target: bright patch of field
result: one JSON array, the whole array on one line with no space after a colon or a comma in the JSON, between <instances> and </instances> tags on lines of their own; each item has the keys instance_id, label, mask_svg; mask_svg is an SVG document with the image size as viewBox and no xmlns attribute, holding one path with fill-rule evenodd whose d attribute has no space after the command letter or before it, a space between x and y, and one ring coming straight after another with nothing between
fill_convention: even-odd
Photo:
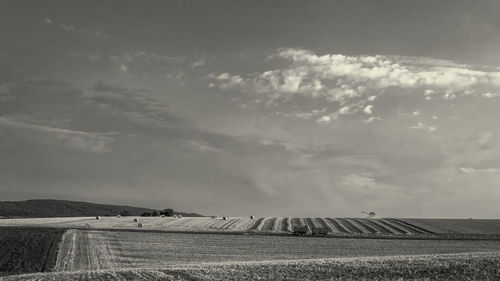
<instances>
[{"instance_id":1,"label":"bright patch of field","mask_svg":"<svg viewBox=\"0 0 500 281\"><path fill-rule=\"evenodd\" d=\"M203 264L184 266L169 266L158 268L123 269L77 272L64 272L24 275L7 278L6 281L51 280L178 280L202 280L206 281L219 280L498 280L500 276L500 255L496 253L466 253L456 254L382 257L346 258L299 260L289 260L254 262L238 262Z\"/></svg>"},{"instance_id":2,"label":"bright patch of field","mask_svg":"<svg viewBox=\"0 0 500 281\"><path fill-rule=\"evenodd\" d=\"M170 266L203 263L245 261L257 261L351 257L409 255L434 254L500 251L500 241L468 241L434 240L368 239L337 239L307 238L283 236L227 235L215 234L193 234L115 231L69 230L63 237L61 248L55 267L57 271L69 271Z\"/></svg>"}]
</instances>

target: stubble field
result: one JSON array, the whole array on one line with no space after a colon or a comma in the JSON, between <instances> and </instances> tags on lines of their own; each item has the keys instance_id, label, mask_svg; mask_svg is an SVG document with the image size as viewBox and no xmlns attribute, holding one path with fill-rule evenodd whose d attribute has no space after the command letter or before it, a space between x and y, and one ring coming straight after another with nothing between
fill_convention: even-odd
<instances>
[{"instance_id":1,"label":"stubble field","mask_svg":"<svg viewBox=\"0 0 500 281\"><path fill-rule=\"evenodd\" d=\"M233 233L290 234L294 226L306 225L310 228L316 227L327 228L331 235L338 236L403 237L424 237L450 235L497 235L500 239L500 220L462 219L407 219L385 218L304 218L282 217L268 217L251 219L247 217L237 217L228 219L204 217L188 217L182 218L164 217L102 217L98 220L94 217L66 217L62 218L6 219L0 220L0 226L31 226L73 228L118 229L124 230L139 229L139 223L141 223L140 229L145 230L181 232ZM135 218L139 222L134 222Z\"/></svg>"},{"instance_id":2,"label":"stubble field","mask_svg":"<svg viewBox=\"0 0 500 281\"><path fill-rule=\"evenodd\" d=\"M409 240L393 239L332 239L274 236L162 233L142 232L81 230L68 230L63 237L53 273L10 276L4 280L208 280L331 280L332 278L357 279L361 278L386 280L416 277L428 278L434 276L472 276L478 280L487 280L499 275L500 254L500 243L496 241Z\"/></svg>"},{"instance_id":3,"label":"stubble field","mask_svg":"<svg viewBox=\"0 0 500 281\"><path fill-rule=\"evenodd\" d=\"M18 269L3 272L17 275L5 276L3 280L231 280L425 280L433 279L450 280L500 280L500 240L495 238L500 232L500 220L448 220L426 219L320 218L206 218L116 217L75 217L71 218L9 219L0 220L0 233L11 241L2 244L2 252L19 252L22 256L4 255L2 263ZM334 238L298 237L290 235L294 225L303 225L328 228ZM21 235L6 235L6 229L27 233L44 233L48 227L59 234L38 239L25 238ZM47 249L41 245L49 245L53 250L38 256L31 254L31 249ZM479 235L480 240L474 240L472 236L460 236L460 240L447 239L458 235ZM22 274L36 271L53 271L40 273Z\"/></svg>"}]
</instances>

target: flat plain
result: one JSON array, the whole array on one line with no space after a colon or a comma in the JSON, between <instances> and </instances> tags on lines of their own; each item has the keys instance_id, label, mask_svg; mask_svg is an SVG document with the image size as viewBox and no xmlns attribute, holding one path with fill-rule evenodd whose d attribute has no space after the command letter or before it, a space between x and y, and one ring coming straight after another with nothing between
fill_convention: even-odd
<instances>
[{"instance_id":1,"label":"flat plain","mask_svg":"<svg viewBox=\"0 0 500 281\"><path fill-rule=\"evenodd\" d=\"M467 276L490 278L500 275L500 243L496 241L422 240L400 239L354 239L350 238L330 239L303 237L207 234L191 234L89 230L68 230L63 236L54 272L11 276L4 280L218 280L330 280L334 278L346 278L357 279L362 278L386 280L416 277L428 278L439 274L443 276Z\"/></svg>"},{"instance_id":2,"label":"flat plain","mask_svg":"<svg viewBox=\"0 0 500 281\"><path fill-rule=\"evenodd\" d=\"M165 217L101 217L97 221L96 217L71 217L49 218L11 219L0 219L0 226L32 226L73 228L112 229L130 230L139 228L139 222L142 230L150 230L180 232L257 233L290 234L294 226L306 224L309 228L316 227L327 228L332 235L343 236L370 236L385 237L449 235L455 234L468 235L500 235L500 220L462 219L407 219L385 218L303 218L281 217L267 217L251 219L247 217L237 217L225 219L221 218L199 217L185 217L181 218Z\"/></svg>"},{"instance_id":3,"label":"flat plain","mask_svg":"<svg viewBox=\"0 0 500 281\"><path fill-rule=\"evenodd\" d=\"M449 234L498 234L498 220L375 219L371 218L206 218L116 217L74 217L70 218L0 219L0 233L5 229L25 229L42 230L48 227L60 231L61 238L57 248L57 256L46 270L53 272L30 273L39 269L22 271L29 274L6 275L3 280L223 280L427 280L431 279L450 280L500 280L500 239L443 239ZM326 227L334 234L329 238L291 236L292 226L304 224L313 227Z\"/></svg>"}]
</instances>

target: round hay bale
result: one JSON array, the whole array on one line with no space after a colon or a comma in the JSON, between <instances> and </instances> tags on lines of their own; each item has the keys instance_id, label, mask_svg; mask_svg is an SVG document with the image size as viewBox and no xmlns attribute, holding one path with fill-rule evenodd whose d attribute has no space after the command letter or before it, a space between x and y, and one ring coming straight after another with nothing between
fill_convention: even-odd
<instances>
[{"instance_id":1,"label":"round hay bale","mask_svg":"<svg viewBox=\"0 0 500 281\"><path fill-rule=\"evenodd\" d=\"M85 226L85 228L91 228L91 225L88 223L86 223Z\"/></svg>"},{"instance_id":2,"label":"round hay bale","mask_svg":"<svg viewBox=\"0 0 500 281\"><path fill-rule=\"evenodd\" d=\"M138 223L138 227L143 227L143 224L142 223Z\"/></svg>"},{"instance_id":3,"label":"round hay bale","mask_svg":"<svg viewBox=\"0 0 500 281\"><path fill-rule=\"evenodd\" d=\"M250 219L254 219L255 218L252 214L252 216L250 216Z\"/></svg>"},{"instance_id":4,"label":"round hay bale","mask_svg":"<svg viewBox=\"0 0 500 281\"><path fill-rule=\"evenodd\" d=\"M165 218L165 215L161 215L161 218Z\"/></svg>"},{"instance_id":5,"label":"round hay bale","mask_svg":"<svg viewBox=\"0 0 500 281\"><path fill-rule=\"evenodd\" d=\"M117 218L121 218L121 215L117 215Z\"/></svg>"},{"instance_id":6,"label":"round hay bale","mask_svg":"<svg viewBox=\"0 0 500 281\"><path fill-rule=\"evenodd\" d=\"M180 215L177 215L178 218L182 218L182 215L178 214Z\"/></svg>"},{"instance_id":7,"label":"round hay bale","mask_svg":"<svg viewBox=\"0 0 500 281\"><path fill-rule=\"evenodd\" d=\"M134 218L133 222L138 222L138 219L136 218Z\"/></svg>"},{"instance_id":8,"label":"round hay bale","mask_svg":"<svg viewBox=\"0 0 500 281\"><path fill-rule=\"evenodd\" d=\"M96 216L96 220L99 220L101 217L100 216Z\"/></svg>"},{"instance_id":9,"label":"round hay bale","mask_svg":"<svg viewBox=\"0 0 500 281\"><path fill-rule=\"evenodd\" d=\"M224 215L223 220L226 220L230 217L225 216Z\"/></svg>"}]
</instances>

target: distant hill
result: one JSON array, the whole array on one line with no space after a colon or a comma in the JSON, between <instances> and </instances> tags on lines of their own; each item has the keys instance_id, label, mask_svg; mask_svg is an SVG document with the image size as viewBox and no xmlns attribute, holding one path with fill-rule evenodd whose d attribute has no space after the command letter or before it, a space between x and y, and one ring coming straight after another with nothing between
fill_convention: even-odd
<instances>
[{"instance_id":1,"label":"distant hill","mask_svg":"<svg viewBox=\"0 0 500 281\"><path fill-rule=\"evenodd\" d=\"M0 217L24 217L28 218L43 217L62 217L85 216L114 216L121 213L124 210L128 210L130 215L137 216L145 212L161 211L153 209L127 206L102 204L75 201L44 199L35 199L37 200L15 201L0 201ZM178 212L174 210L175 213L190 217L199 217L203 215L191 213Z\"/></svg>"}]
</instances>

